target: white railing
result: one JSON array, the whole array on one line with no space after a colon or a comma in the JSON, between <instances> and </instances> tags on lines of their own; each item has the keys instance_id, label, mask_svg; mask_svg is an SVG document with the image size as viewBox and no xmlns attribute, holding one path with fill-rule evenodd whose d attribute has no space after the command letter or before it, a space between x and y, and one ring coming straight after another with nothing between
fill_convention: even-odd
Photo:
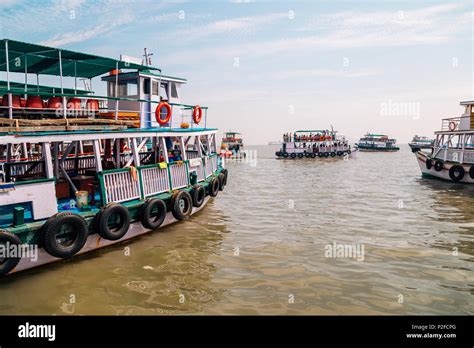
<instances>
[{"instance_id":1,"label":"white railing","mask_svg":"<svg viewBox=\"0 0 474 348\"><path fill-rule=\"evenodd\" d=\"M169 166L170 174L171 175L172 189L176 189L186 187L188 186L189 180L185 162L182 164L174 164Z\"/></svg>"},{"instance_id":2,"label":"white railing","mask_svg":"<svg viewBox=\"0 0 474 348\"><path fill-rule=\"evenodd\" d=\"M198 152L196 151L186 151L187 157L189 159L199 158L200 157Z\"/></svg>"},{"instance_id":3,"label":"white railing","mask_svg":"<svg viewBox=\"0 0 474 348\"><path fill-rule=\"evenodd\" d=\"M218 167L217 168L218 162L218 157L216 156L214 156L210 158L210 159L212 166L212 171L214 172L216 171Z\"/></svg>"},{"instance_id":4,"label":"white railing","mask_svg":"<svg viewBox=\"0 0 474 348\"><path fill-rule=\"evenodd\" d=\"M143 193L145 197L156 194L162 193L170 190L169 175L167 168L151 167L153 168L146 168L140 169L142 179Z\"/></svg>"},{"instance_id":5,"label":"white railing","mask_svg":"<svg viewBox=\"0 0 474 348\"><path fill-rule=\"evenodd\" d=\"M435 158L438 159L448 161L455 162L470 163L468 164L474 163L474 150L470 150L454 149L440 149L438 153L436 154ZM435 147L435 154L437 150Z\"/></svg>"},{"instance_id":6,"label":"white railing","mask_svg":"<svg viewBox=\"0 0 474 348\"><path fill-rule=\"evenodd\" d=\"M198 182L204 181L206 177L205 178L204 167L203 165L196 167L197 179Z\"/></svg>"},{"instance_id":7,"label":"white railing","mask_svg":"<svg viewBox=\"0 0 474 348\"><path fill-rule=\"evenodd\" d=\"M138 173L136 173L136 180L132 174L131 170L127 170L129 171L124 171L108 173L104 173L103 177L104 181L105 196L104 198L106 203L113 202L122 202L134 199L140 198L140 189L138 177Z\"/></svg>"},{"instance_id":8,"label":"white railing","mask_svg":"<svg viewBox=\"0 0 474 348\"><path fill-rule=\"evenodd\" d=\"M211 159L208 157L204 157L204 160L205 166L204 166L206 178L212 175L213 172L212 163Z\"/></svg>"}]
</instances>

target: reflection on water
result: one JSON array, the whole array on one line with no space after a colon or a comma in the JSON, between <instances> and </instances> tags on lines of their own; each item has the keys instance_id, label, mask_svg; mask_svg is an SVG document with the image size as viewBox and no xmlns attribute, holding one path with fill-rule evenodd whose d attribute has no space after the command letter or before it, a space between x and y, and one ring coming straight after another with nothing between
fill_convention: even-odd
<instances>
[{"instance_id":1,"label":"reflection on water","mask_svg":"<svg viewBox=\"0 0 474 348\"><path fill-rule=\"evenodd\" d=\"M277 160L273 158L275 147L255 147L258 152L257 166L244 163L228 163L230 175L227 188L201 212L186 222L173 225L133 241L50 267L46 267L7 279L0 284L0 313L62 314L66 313L83 314L461 314L474 313L473 297L474 287L473 267L474 245L474 187L421 178L418 166L407 146L397 153L360 153L356 159L300 160ZM325 247L334 243L365 246L364 262L349 258L326 258Z\"/></svg>"}]
</instances>

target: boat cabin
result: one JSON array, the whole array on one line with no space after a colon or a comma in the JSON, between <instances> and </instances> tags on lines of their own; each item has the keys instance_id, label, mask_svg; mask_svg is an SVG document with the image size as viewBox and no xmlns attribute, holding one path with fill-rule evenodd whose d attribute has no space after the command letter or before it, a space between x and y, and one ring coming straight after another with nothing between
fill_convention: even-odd
<instances>
[{"instance_id":1,"label":"boat cabin","mask_svg":"<svg viewBox=\"0 0 474 348\"><path fill-rule=\"evenodd\" d=\"M102 77L102 81L107 81L107 96L112 98L117 97L127 99L120 101L111 100L108 104L108 115L114 117L118 101L120 104L120 111L118 115L118 119L139 119L142 128L158 127L160 126L155 117L155 113L159 102L164 102L171 103L176 105L180 104L180 94L181 86L186 83L186 79L175 77L165 76L150 70L146 70L130 72L123 72L114 70L107 76ZM153 101L155 103L140 102L139 100Z\"/></svg>"}]
</instances>

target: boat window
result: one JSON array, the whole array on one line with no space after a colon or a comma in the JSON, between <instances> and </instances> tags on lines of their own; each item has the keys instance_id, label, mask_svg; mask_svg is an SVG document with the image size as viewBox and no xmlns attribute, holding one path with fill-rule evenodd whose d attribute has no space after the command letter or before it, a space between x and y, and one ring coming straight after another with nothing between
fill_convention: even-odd
<instances>
[{"instance_id":1,"label":"boat window","mask_svg":"<svg viewBox=\"0 0 474 348\"><path fill-rule=\"evenodd\" d=\"M143 87L144 85L143 92L145 94L150 94L150 80L148 79L144 79L144 82Z\"/></svg>"},{"instance_id":2,"label":"boat window","mask_svg":"<svg viewBox=\"0 0 474 348\"><path fill-rule=\"evenodd\" d=\"M137 81L135 80L128 80L126 81L119 81L118 86L118 97L137 96L138 94L138 88ZM115 82L109 82L108 87L108 95L111 96L115 96Z\"/></svg>"},{"instance_id":3,"label":"boat window","mask_svg":"<svg viewBox=\"0 0 474 348\"><path fill-rule=\"evenodd\" d=\"M156 81L152 81L152 94L155 95L159 95L159 93L158 82Z\"/></svg>"},{"instance_id":4,"label":"boat window","mask_svg":"<svg viewBox=\"0 0 474 348\"><path fill-rule=\"evenodd\" d=\"M176 85L175 83L171 83L171 97L174 98L178 98L178 94Z\"/></svg>"},{"instance_id":5,"label":"boat window","mask_svg":"<svg viewBox=\"0 0 474 348\"><path fill-rule=\"evenodd\" d=\"M161 91L160 95L165 99L169 99L168 92L168 87L167 83L162 83L161 86Z\"/></svg>"}]
</instances>

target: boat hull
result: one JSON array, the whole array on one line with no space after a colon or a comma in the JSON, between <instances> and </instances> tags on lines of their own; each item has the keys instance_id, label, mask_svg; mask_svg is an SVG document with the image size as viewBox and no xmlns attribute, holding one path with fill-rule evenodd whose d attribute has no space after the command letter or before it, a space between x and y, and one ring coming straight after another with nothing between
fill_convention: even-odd
<instances>
[{"instance_id":1,"label":"boat hull","mask_svg":"<svg viewBox=\"0 0 474 348\"><path fill-rule=\"evenodd\" d=\"M428 158L427 154L423 153L422 151L418 151L416 154L417 161L423 176L431 178L435 178L455 183L455 182L459 183L474 184L474 180L470 177L469 173L471 166L466 164L462 164L465 172L464 176L461 180L457 181L452 180L449 174L449 170L452 166L456 165L460 165L459 163L449 162L444 162L443 168L441 171L437 171L433 165L429 170L426 165L426 161Z\"/></svg>"},{"instance_id":2,"label":"boat hull","mask_svg":"<svg viewBox=\"0 0 474 348\"><path fill-rule=\"evenodd\" d=\"M120 243L154 231L155 230L150 230L142 226L141 222L137 221L132 223L131 222L128 232L120 239L115 241L103 239L96 233L89 235L86 243L82 249L75 255L70 260L74 259L80 255L112 245ZM7 276L29 269L56 262L66 260L50 256L43 248L39 248L38 251L37 260L33 260L30 258L22 258L18 265L10 272L9 272ZM168 212L164 221L160 228L178 222L174 217L171 212ZM202 210L209 201L211 197L210 196L206 196L203 204L198 208L194 206L190 215L193 215Z\"/></svg>"},{"instance_id":3,"label":"boat hull","mask_svg":"<svg viewBox=\"0 0 474 348\"><path fill-rule=\"evenodd\" d=\"M400 150L400 148L398 147L382 148L381 146L380 148L374 147L363 147L359 146L358 149L359 151L364 152L395 152Z\"/></svg>"},{"instance_id":4,"label":"boat hull","mask_svg":"<svg viewBox=\"0 0 474 348\"><path fill-rule=\"evenodd\" d=\"M314 160L317 159L321 160L334 159L355 158L357 154L358 150L359 149L353 149L352 148L351 153L345 155L339 156L333 156L335 157L330 156L326 157L327 156L319 157L317 154L316 157L307 157L301 152L294 152L295 156L293 157L292 157L290 152L287 158L281 155L279 155L279 151L275 153L277 159L310 159ZM298 156L298 154L303 154L303 157Z\"/></svg>"}]
</instances>

